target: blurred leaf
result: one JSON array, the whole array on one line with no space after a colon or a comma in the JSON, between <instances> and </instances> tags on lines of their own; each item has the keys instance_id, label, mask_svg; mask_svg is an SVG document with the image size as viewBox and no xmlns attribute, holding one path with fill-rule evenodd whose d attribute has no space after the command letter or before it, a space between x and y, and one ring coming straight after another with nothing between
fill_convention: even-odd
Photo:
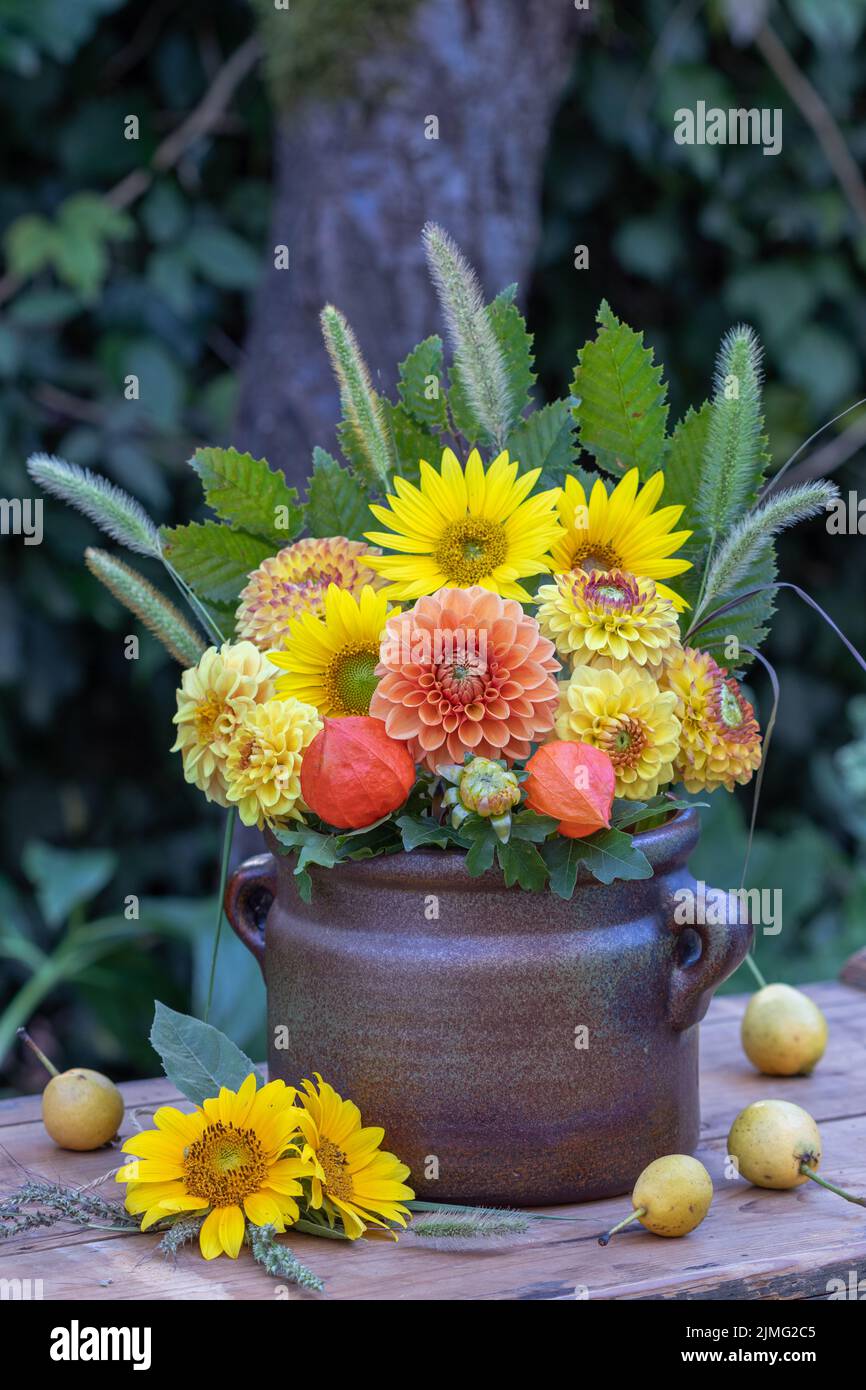
<instances>
[{"instance_id":1,"label":"blurred leaf","mask_svg":"<svg viewBox=\"0 0 866 1390\"><path fill-rule=\"evenodd\" d=\"M814 0L788 0L788 7L797 23L818 45L835 51L853 47L861 36L866 18L866 7L861 0L823 0L817 5Z\"/></svg>"},{"instance_id":2,"label":"blurred leaf","mask_svg":"<svg viewBox=\"0 0 866 1390\"><path fill-rule=\"evenodd\" d=\"M666 217L634 217L622 223L615 234L613 244L615 252L627 270L634 274L662 283L670 276L683 253L683 248L675 224Z\"/></svg>"},{"instance_id":3,"label":"blurred leaf","mask_svg":"<svg viewBox=\"0 0 866 1390\"><path fill-rule=\"evenodd\" d=\"M185 248L191 262L204 278L220 288L232 290L251 290L257 286L262 272L261 256L243 239L227 228L205 224L192 228L185 239Z\"/></svg>"},{"instance_id":4,"label":"blurred leaf","mask_svg":"<svg viewBox=\"0 0 866 1390\"><path fill-rule=\"evenodd\" d=\"M41 841L29 841L22 854L22 868L35 889L37 900L46 923L53 928L60 926L76 908L89 902L97 896L113 877L117 866L117 856L110 850L61 850Z\"/></svg>"}]
</instances>

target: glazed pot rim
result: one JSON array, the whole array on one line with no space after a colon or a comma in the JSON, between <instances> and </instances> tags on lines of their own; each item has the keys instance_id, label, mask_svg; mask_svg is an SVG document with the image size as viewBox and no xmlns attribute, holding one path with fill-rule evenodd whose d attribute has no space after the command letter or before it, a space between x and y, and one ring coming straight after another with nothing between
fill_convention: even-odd
<instances>
[{"instance_id":1,"label":"glazed pot rim","mask_svg":"<svg viewBox=\"0 0 866 1390\"><path fill-rule=\"evenodd\" d=\"M401 880L459 880L460 884L478 890L524 891L515 886L508 890L497 866L476 877L467 874L465 868L466 851L456 848L419 848L414 850L380 855L361 860L348 860L331 869L309 864L307 870L318 884L325 884L336 875L343 882L354 879L369 883L380 881L396 885ZM700 831L699 808L692 807L675 812L663 825L633 835L634 844L644 853L654 869L668 870L686 861L697 843ZM267 828L264 833L268 847L277 862L291 863L293 855L282 848ZM582 866L578 870L576 883L605 887ZM549 894L549 886L540 891Z\"/></svg>"}]
</instances>

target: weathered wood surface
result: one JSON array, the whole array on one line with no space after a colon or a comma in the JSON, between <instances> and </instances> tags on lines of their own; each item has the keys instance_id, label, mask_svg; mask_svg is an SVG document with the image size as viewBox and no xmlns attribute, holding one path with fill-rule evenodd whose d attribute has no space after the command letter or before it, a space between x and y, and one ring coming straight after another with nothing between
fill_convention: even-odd
<instances>
[{"instance_id":1,"label":"weathered wood surface","mask_svg":"<svg viewBox=\"0 0 866 1390\"><path fill-rule=\"evenodd\" d=\"M839 983L806 987L827 1014L831 1030L827 1054L812 1078L760 1078L747 1064L737 1038L744 997L730 996L715 1000L702 1029L703 1132L699 1154L712 1175L717 1194L708 1217L698 1230L683 1240L663 1240L636 1227L601 1250L595 1237L627 1211L626 1198L556 1209L574 1221L538 1222L527 1237L480 1251L447 1252L425 1248L408 1236L397 1243L359 1240L354 1246L299 1236L290 1241L297 1253L326 1280L326 1297L348 1299L672 1299L827 1298L831 1280L866 1279L866 1221L863 1210L811 1185L789 1193L764 1191L725 1177L725 1139L733 1115L751 1100L774 1095L801 1103L820 1123L824 1146L823 1173L849 1189L866 1194L866 993ZM259 1299L320 1297L277 1285L254 1265L245 1251L235 1263L224 1258L207 1265L194 1250L182 1251L174 1268L154 1254L157 1237L53 1228L0 1245L0 1278L42 1279L45 1299ZM15 1188L26 1171L70 1184L91 1182L121 1161L115 1150L80 1155L59 1151L47 1138L40 1122L38 1096L0 1103L0 1193ZM152 1108L177 1097L164 1079L124 1086L128 1107L122 1134L134 1132L134 1111L146 1127ZM109 1182L101 1189L107 1196L120 1191Z\"/></svg>"}]
</instances>

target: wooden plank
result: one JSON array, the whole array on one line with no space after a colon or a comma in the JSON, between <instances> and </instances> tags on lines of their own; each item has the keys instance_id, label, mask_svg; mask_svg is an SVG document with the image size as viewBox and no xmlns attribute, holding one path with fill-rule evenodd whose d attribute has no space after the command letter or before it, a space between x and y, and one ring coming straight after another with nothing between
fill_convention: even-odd
<instances>
[{"instance_id":1,"label":"wooden plank","mask_svg":"<svg viewBox=\"0 0 866 1390\"><path fill-rule=\"evenodd\" d=\"M326 1297L353 1300L487 1300L827 1298L829 1280L866 1277L866 1227L861 1210L810 1184L791 1193L765 1192L725 1176L725 1136L736 1110L761 1095L780 1095L804 1105L820 1122L825 1153L821 1172L855 1191L866 1192L864 1001L862 994L840 985L808 988L831 1019L828 1052L813 1078L769 1079L757 1076L741 1053L738 1032L745 999L731 995L714 1002L703 1035L704 1138L699 1153L712 1174L717 1196L701 1228L682 1241L662 1240L638 1228L619 1236L603 1251L595 1237L628 1210L627 1198L558 1209L569 1221L539 1221L525 1237L477 1251L431 1250L407 1234L396 1244L380 1240L346 1244L296 1236L290 1241L297 1254L326 1279ZM182 1251L174 1268L153 1255L158 1237L49 1228L0 1246L0 1277L42 1279L46 1299L302 1299L316 1296L278 1285L253 1264L246 1251L238 1261L203 1262L194 1250ZM0 1104L0 1191L10 1191L21 1179L21 1168L69 1183L89 1183L122 1162L116 1148L75 1155L56 1150L41 1128L38 1096ZM135 1107L153 1107L176 1098L165 1080L123 1086L128 1105L121 1134L133 1133ZM108 1182L100 1191L107 1197L120 1193Z\"/></svg>"}]
</instances>

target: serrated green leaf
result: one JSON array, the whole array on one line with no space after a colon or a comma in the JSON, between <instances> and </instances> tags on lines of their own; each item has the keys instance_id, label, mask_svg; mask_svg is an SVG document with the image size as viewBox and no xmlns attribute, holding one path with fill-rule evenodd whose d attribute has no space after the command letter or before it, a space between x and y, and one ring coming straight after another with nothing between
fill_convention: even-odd
<instances>
[{"instance_id":1,"label":"serrated green leaf","mask_svg":"<svg viewBox=\"0 0 866 1390\"><path fill-rule=\"evenodd\" d=\"M599 334L580 350L571 389L578 402L574 409L582 447L593 456L599 466L615 475L637 466L643 481L660 467L664 450L667 413L666 389L661 380L661 367L654 366L652 350L643 346L643 334L635 332L615 317L606 301L602 301L598 314Z\"/></svg>"},{"instance_id":2,"label":"serrated green leaf","mask_svg":"<svg viewBox=\"0 0 866 1390\"><path fill-rule=\"evenodd\" d=\"M582 848L582 861L589 872L603 884L608 884L618 879L634 880L652 877L652 867L643 852L633 844L631 836L618 829L613 828L596 832L591 836L579 841Z\"/></svg>"},{"instance_id":3,"label":"serrated green leaf","mask_svg":"<svg viewBox=\"0 0 866 1390\"><path fill-rule=\"evenodd\" d=\"M441 825L430 817L418 817L404 814L397 818L396 823L401 835L404 849L410 851L423 846L434 845L443 848L454 842L450 827Z\"/></svg>"},{"instance_id":4,"label":"serrated green leaf","mask_svg":"<svg viewBox=\"0 0 866 1390\"><path fill-rule=\"evenodd\" d=\"M671 581L679 594L691 605L697 601L709 538L705 517L697 502L712 407L711 401L706 401L697 412L691 407L677 425L668 442L663 467L665 483L661 506L682 505L685 511L677 524L678 529L692 529L693 535L678 551L677 555L690 561L694 567Z\"/></svg>"},{"instance_id":5,"label":"serrated green leaf","mask_svg":"<svg viewBox=\"0 0 866 1390\"><path fill-rule=\"evenodd\" d=\"M271 468L265 459L258 459L232 448L204 448L196 451L190 462L200 478L208 506L223 520L232 526L268 541L274 550L289 544L299 532L304 518L303 508L299 506L297 489L288 486L282 473Z\"/></svg>"},{"instance_id":6,"label":"serrated green leaf","mask_svg":"<svg viewBox=\"0 0 866 1390\"><path fill-rule=\"evenodd\" d=\"M580 841L559 835L546 842L542 852L549 871L550 888L559 897L568 901L573 897L577 872L581 862Z\"/></svg>"},{"instance_id":7,"label":"serrated green leaf","mask_svg":"<svg viewBox=\"0 0 866 1390\"><path fill-rule=\"evenodd\" d=\"M551 888L561 898L570 900L574 891L577 873L581 865L601 883L608 884L618 879L644 879L652 876L652 868L642 851L632 844L632 836L615 828L595 832L592 836L576 839L560 836L556 836L546 842L543 853L549 869Z\"/></svg>"},{"instance_id":8,"label":"serrated green leaf","mask_svg":"<svg viewBox=\"0 0 866 1390\"><path fill-rule=\"evenodd\" d=\"M307 529L312 537L344 536L349 539L362 540L365 529L369 529L371 520L368 503L368 489L359 480L323 449L316 447L313 451L314 468L309 483L306 515Z\"/></svg>"},{"instance_id":9,"label":"serrated green leaf","mask_svg":"<svg viewBox=\"0 0 866 1390\"><path fill-rule=\"evenodd\" d=\"M261 1078L249 1058L229 1039L217 1029L196 1018L179 1013L156 1001L154 1018L150 1035L150 1043L161 1058L166 1077L187 1099L200 1106L206 1099L218 1096L222 1086L236 1091L251 1073L256 1076L257 1085L261 1085Z\"/></svg>"},{"instance_id":10,"label":"serrated green leaf","mask_svg":"<svg viewBox=\"0 0 866 1390\"><path fill-rule=\"evenodd\" d=\"M533 335L528 332L524 318L514 301L515 286L510 286L496 297L488 308L488 312L496 338L504 359L508 382L513 424L517 422L532 399L532 391L537 378L534 370Z\"/></svg>"},{"instance_id":11,"label":"serrated green leaf","mask_svg":"<svg viewBox=\"0 0 866 1390\"><path fill-rule=\"evenodd\" d=\"M505 844L497 844L497 857L505 878L506 886L510 887L517 883L525 891L540 891L544 886L548 876L548 870L544 860L535 845L525 840L510 840Z\"/></svg>"},{"instance_id":12,"label":"serrated green leaf","mask_svg":"<svg viewBox=\"0 0 866 1390\"><path fill-rule=\"evenodd\" d=\"M443 348L442 339L436 334L423 340L405 359L399 366L398 392L403 405L415 423L434 435L448 428L445 388Z\"/></svg>"},{"instance_id":13,"label":"serrated green leaf","mask_svg":"<svg viewBox=\"0 0 866 1390\"><path fill-rule=\"evenodd\" d=\"M220 603L231 603L236 600L251 571L259 566L263 560L274 553L274 546L258 537L213 521L161 529L165 557L197 594Z\"/></svg>"},{"instance_id":14,"label":"serrated green leaf","mask_svg":"<svg viewBox=\"0 0 866 1390\"><path fill-rule=\"evenodd\" d=\"M442 451L442 443L414 420L402 406L383 401L383 410L387 428L392 439L396 461L396 472L407 481L417 483L420 476L420 461L423 460L438 468Z\"/></svg>"},{"instance_id":15,"label":"serrated green leaf","mask_svg":"<svg viewBox=\"0 0 866 1390\"><path fill-rule=\"evenodd\" d=\"M489 822L474 837L466 855L466 869L470 876L479 876L490 869L493 865L498 840Z\"/></svg>"},{"instance_id":16,"label":"serrated green leaf","mask_svg":"<svg viewBox=\"0 0 866 1390\"><path fill-rule=\"evenodd\" d=\"M523 810L512 817L511 832L511 839L520 839L538 843L542 842L557 829L559 822L554 818L527 810Z\"/></svg>"},{"instance_id":17,"label":"serrated green leaf","mask_svg":"<svg viewBox=\"0 0 866 1390\"><path fill-rule=\"evenodd\" d=\"M562 486L567 472L572 471L576 454L575 422L568 400L557 400L535 411L517 425L506 443L510 458L519 462L521 473L540 467L542 473L536 484L536 489Z\"/></svg>"}]
</instances>

